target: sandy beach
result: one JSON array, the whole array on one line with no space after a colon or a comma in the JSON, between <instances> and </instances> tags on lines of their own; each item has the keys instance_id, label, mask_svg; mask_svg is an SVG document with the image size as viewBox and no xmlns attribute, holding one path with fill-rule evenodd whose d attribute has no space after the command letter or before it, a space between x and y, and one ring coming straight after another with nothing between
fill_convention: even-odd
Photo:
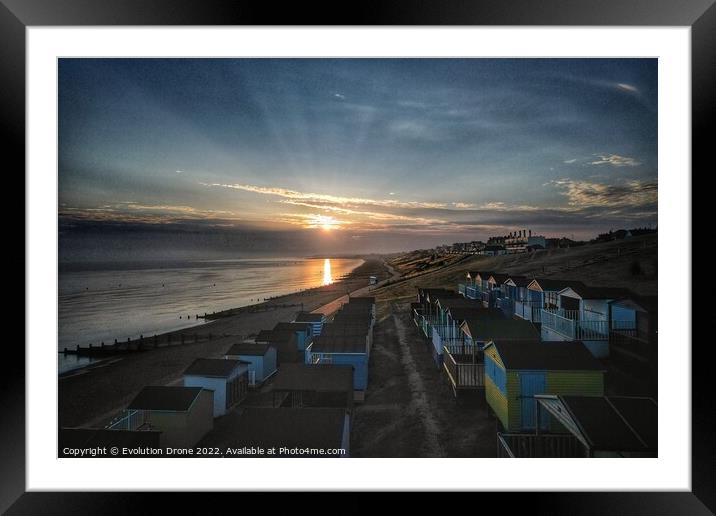
<instances>
[{"instance_id":1,"label":"sandy beach","mask_svg":"<svg viewBox=\"0 0 716 516\"><path fill-rule=\"evenodd\" d=\"M369 275L376 275L380 282L392 276L383 261L375 258L366 258L365 262L341 280L329 285L275 298L263 303L229 311L206 323L173 334L212 333L213 339L115 356L60 377L58 391L58 417L60 427L98 426L108 421L128 404L142 387L149 385L166 385L180 379L182 373L196 358L221 356L231 344L240 339L249 338L263 329L271 329L278 322L291 320L301 308L301 302L305 311L313 311L325 305L327 311L336 310L340 304L340 299L350 293L359 295L368 293ZM276 305L300 305L296 306L280 306Z\"/></svg>"}]
</instances>

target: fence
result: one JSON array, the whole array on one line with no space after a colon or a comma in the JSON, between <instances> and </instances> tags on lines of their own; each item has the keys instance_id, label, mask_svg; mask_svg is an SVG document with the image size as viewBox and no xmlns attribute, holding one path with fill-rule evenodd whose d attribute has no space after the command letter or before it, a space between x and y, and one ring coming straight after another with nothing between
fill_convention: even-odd
<instances>
[{"instance_id":1,"label":"fence","mask_svg":"<svg viewBox=\"0 0 716 516\"><path fill-rule=\"evenodd\" d=\"M601 320L590 320L582 318L587 314L585 312L557 309L543 309L541 322L546 327L572 340L609 340L610 327L616 326L622 328L624 332L628 326L634 327L634 323L629 321L615 321Z\"/></svg>"},{"instance_id":2,"label":"fence","mask_svg":"<svg viewBox=\"0 0 716 516\"><path fill-rule=\"evenodd\" d=\"M578 439L570 434L511 434L497 432L497 452L499 458L545 458L586 457L586 451Z\"/></svg>"},{"instance_id":3,"label":"fence","mask_svg":"<svg viewBox=\"0 0 716 516\"><path fill-rule=\"evenodd\" d=\"M443 365L453 386L454 389L479 388L484 387L484 363L473 362L469 361L469 357L462 355L452 355L446 347L444 349Z\"/></svg>"},{"instance_id":4,"label":"fence","mask_svg":"<svg viewBox=\"0 0 716 516\"><path fill-rule=\"evenodd\" d=\"M151 337L145 337L141 334L139 338L132 339L128 337L126 341L120 341L116 338L113 344L106 344L102 342L98 345L89 344L88 346L82 346L78 345L73 349L69 348L65 348L60 353L66 355L89 356L93 357L100 356L107 356L119 354L138 352L156 348L196 343L211 340L215 338L234 336L241 339L245 336L237 335L223 334L219 335L210 333L205 334L193 333L188 333L174 334L170 333L161 336L155 335Z\"/></svg>"},{"instance_id":5,"label":"fence","mask_svg":"<svg viewBox=\"0 0 716 516\"><path fill-rule=\"evenodd\" d=\"M123 414L113 419L105 428L113 430L136 430L146 423L146 415L144 410L125 410Z\"/></svg>"}]
</instances>

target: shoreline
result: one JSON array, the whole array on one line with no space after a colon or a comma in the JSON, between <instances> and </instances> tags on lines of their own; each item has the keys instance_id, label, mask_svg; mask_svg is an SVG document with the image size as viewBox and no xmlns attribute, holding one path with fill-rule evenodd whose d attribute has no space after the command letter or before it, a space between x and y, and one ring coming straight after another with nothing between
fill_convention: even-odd
<instances>
[{"instance_id":1,"label":"shoreline","mask_svg":"<svg viewBox=\"0 0 716 516\"><path fill-rule=\"evenodd\" d=\"M271 329L278 322L291 320L300 309L296 307L280 307L269 310L237 312L192 327L209 331L217 337L211 340L191 342L181 345L160 347L139 352L106 357L81 368L72 370L58 376L58 422L61 427L100 426L128 404L140 389L147 385L165 385L180 380L182 372L198 357L221 357L228 347L239 339L249 338L263 329ZM381 282L392 277L383 260L368 257L344 278L332 284L282 296L281 301L291 300L304 303L304 311L312 311L336 302L347 294L357 292L370 287L368 277L376 274ZM276 304L277 298L256 305ZM177 335L183 330L179 330L162 335Z\"/></svg>"},{"instance_id":2,"label":"shoreline","mask_svg":"<svg viewBox=\"0 0 716 516\"><path fill-rule=\"evenodd\" d=\"M361 263L329 285L321 285L266 298L259 302L227 309L197 317L194 324L187 326L181 326L152 335L151 338L165 339L170 336L174 336L189 332L195 332L210 325L214 322L229 317L234 317L246 313L267 312L277 307L284 308L295 307L296 303L280 303L294 296L310 296L320 289L331 290L326 287L339 286L345 282L355 280L354 273L364 265L365 265L369 258L356 257ZM65 378L79 374L84 370L101 366L105 362L117 359L123 356L118 354L95 358L89 357L91 361L89 363L68 369L57 374L58 378ZM132 341L137 340L142 333L130 337ZM64 351L57 350L57 355L64 355ZM338 299L346 294L342 294L335 299Z\"/></svg>"}]
</instances>

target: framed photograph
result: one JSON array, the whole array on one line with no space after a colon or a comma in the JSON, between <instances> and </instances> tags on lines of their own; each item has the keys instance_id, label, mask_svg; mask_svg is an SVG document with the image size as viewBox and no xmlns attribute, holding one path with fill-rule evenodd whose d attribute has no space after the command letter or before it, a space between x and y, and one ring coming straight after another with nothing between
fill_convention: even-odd
<instances>
[{"instance_id":1,"label":"framed photograph","mask_svg":"<svg viewBox=\"0 0 716 516\"><path fill-rule=\"evenodd\" d=\"M311 13L180 3L132 11L121 5L2 1L3 117L10 132L8 151L25 171L26 278L25 349L12 345L4 397L1 509L23 513L91 510L113 500L118 511L139 491L531 491L526 503L549 512L707 513L714 508L712 424L706 374L709 361L691 341L691 165L705 155L712 102L716 12L709 1L672 4L552 2L538 8L522 4L360 8L354 19L312 18Z\"/></svg>"}]
</instances>

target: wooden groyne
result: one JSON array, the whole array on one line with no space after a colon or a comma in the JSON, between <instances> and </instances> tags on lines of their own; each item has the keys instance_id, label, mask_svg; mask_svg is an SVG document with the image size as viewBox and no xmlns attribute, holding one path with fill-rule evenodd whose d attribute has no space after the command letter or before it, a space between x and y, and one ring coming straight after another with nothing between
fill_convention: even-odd
<instances>
[{"instance_id":1,"label":"wooden groyne","mask_svg":"<svg viewBox=\"0 0 716 516\"><path fill-rule=\"evenodd\" d=\"M141 336L135 339L128 338L126 341L119 341L115 338L114 343L108 344L102 342L98 345L89 344L88 346L82 346L78 345L74 348L65 348L58 353L65 355L71 355L87 357L101 357L141 352L162 347L179 346L209 341L218 338L233 336L228 334L218 334L207 333L203 334L195 333L171 333L159 336L155 335L148 337Z\"/></svg>"}]
</instances>

